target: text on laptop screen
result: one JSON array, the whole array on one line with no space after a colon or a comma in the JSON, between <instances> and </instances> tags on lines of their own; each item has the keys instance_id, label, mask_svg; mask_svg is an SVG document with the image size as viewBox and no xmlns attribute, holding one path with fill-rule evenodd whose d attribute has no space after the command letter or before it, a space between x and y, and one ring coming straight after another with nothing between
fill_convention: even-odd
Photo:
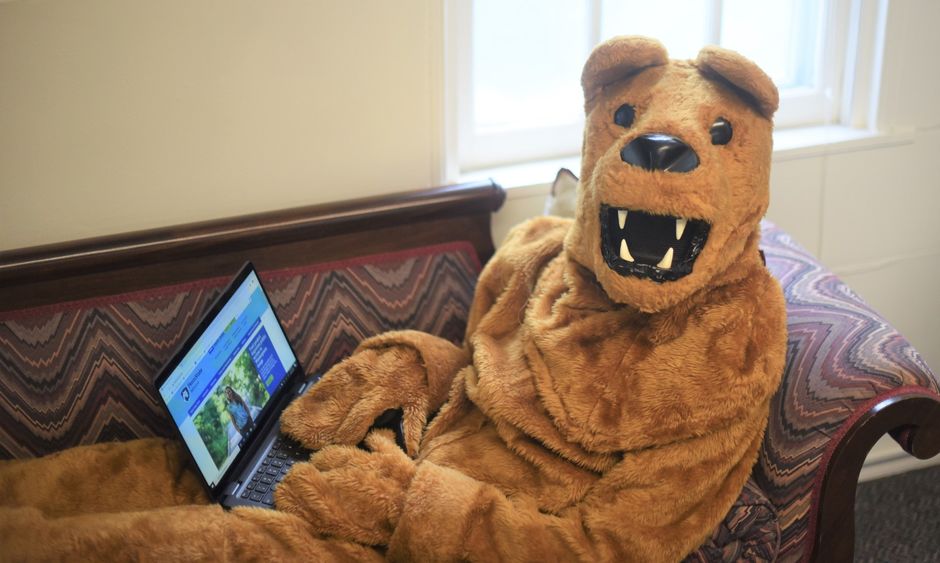
<instances>
[{"instance_id":1,"label":"text on laptop screen","mask_svg":"<svg viewBox=\"0 0 940 563\"><path fill-rule=\"evenodd\" d=\"M296 358L292 352L285 335L261 287L256 273L251 271L160 388L161 395L208 484L214 488L250 435L262 410L296 365Z\"/></svg>"}]
</instances>

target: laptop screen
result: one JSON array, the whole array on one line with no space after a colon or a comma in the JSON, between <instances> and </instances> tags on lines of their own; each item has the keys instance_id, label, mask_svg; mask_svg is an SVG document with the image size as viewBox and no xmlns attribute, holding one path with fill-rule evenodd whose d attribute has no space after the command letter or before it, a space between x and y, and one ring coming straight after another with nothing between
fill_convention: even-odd
<instances>
[{"instance_id":1,"label":"laptop screen","mask_svg":"<svg viewBox=\"0 0 940 563\"><path fill-rule=\"evenodd\" d=\"M265 407L297 365L297 360L253 269L247 265L231 287L213 309L216 313L210 315L178 354L184 354L159 386L159 392L210 489L215 488L252 433Z\"/></svg>"}]
</instances>

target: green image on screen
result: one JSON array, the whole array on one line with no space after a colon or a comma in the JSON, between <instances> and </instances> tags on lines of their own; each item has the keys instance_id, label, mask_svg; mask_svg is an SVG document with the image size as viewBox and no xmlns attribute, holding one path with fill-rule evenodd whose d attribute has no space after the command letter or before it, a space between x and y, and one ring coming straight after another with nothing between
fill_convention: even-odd
<instances>
[{"instance_id":1,"label":"green image on screen","mask_svg":"<svg viewBox=\"0 0 940 563\"><path fill-rule=\"evenodd\" d=\"M214 390L209 396L193 420L195 426L217 468L221 467L231 452L230 429L236 428L227 408L228 402L225 391L230 386L245 402L254 413L268 401L269 394L262 382L255 366L247 350L242 352L227 370Z\"/></svg>"}]
</instances>

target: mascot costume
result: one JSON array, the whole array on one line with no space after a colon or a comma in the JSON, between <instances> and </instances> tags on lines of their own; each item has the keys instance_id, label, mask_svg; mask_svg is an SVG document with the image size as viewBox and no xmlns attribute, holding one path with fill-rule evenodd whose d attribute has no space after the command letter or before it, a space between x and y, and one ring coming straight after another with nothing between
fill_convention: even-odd
<instances>
[{"instance_id":1,"label":"mascot costume","mask_svg":"<svg viewBox=\"0 0 940 563\"><path fill-rule=\"evenodd\" d=\"M210 504L175 444L157 439L79 448L41 459L0 464L0 559L255 559L360 560L675 561L697 548L721 521L744 487L762 442L770 402L783 369L786 335L784 300L779 286L765 268L758 248L759 221L767 209L773 114L779 101L772 81L753 63L731 51L708 46L692 61L671 61L658 41L621 36L596 47L582 71L586 121L576 219L539 217L514 228L480 275L462 348L423 332L393 332L369 339L282 414L283 430L317 452L306 462L296 464L276 490L276 510L240 508L229 511ZM387 433L367 431L377 415L392 407L403 410L404 452Z\"/></svg>"}]
</instances>

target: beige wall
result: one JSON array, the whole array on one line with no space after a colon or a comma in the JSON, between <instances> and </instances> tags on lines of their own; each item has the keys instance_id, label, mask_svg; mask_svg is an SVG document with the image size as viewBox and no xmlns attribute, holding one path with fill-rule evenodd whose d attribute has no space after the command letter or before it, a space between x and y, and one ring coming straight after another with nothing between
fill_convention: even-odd
<instances>
[{"instance_id":1,"label":"beige wall","mask_svg":"<svg viewBox=\"0 0 940 563\"><path fill-rule=\"evenodd\" d=\"M400 190L430 185L439 177L440 7L432 0L283 1L211 0L15 0L0 3L0 250Z\"/></svg>"}]
</instances>

